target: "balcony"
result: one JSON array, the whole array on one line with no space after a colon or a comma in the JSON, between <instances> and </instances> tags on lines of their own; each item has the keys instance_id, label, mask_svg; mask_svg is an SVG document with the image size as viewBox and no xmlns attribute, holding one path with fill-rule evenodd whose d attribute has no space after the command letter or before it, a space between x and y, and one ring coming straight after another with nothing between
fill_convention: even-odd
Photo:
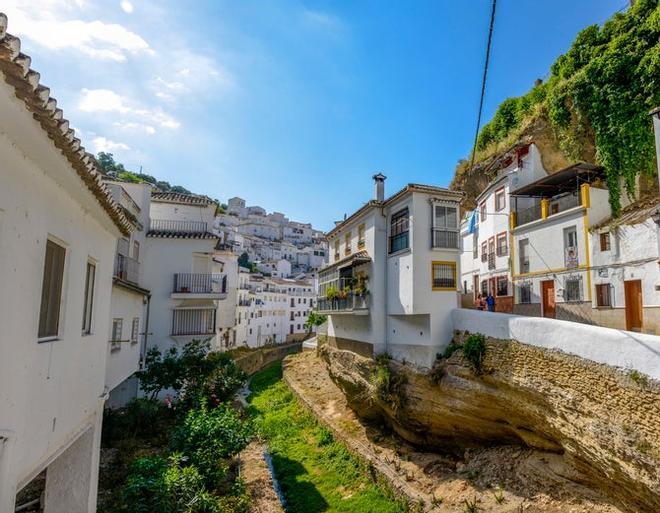
<instances>
[{"instance_id":1,"label":"balcony","mask_svg":"<svg viewBox=\"0 0 660 513\"><path fill-rule=\"evenodd\" d=\"M516 225L518 226L532 222L541 219L542 215L541 204L540 203L530 207L516 212Z\"/></svg>"},{"instance_id":2,"label":"balcony","mask_svg":"<svg viewBox=\"0 0 660 513\"><path fill-rule=\"evenodd\" d=\"M459 249L459 232L456 230L449 230L433 228L431 231L432 235L432 248L437 249Z\"/></svg>"},{"instance_id":3,"label":"balcony","mask_svg":"<svg viewBox=\"0 0 660 513\"><path fill-rule=\"evenodd\" d=\"M136 285L139 283L139 262L136 260L123 254L117 253L115 257L114 277L120 280Z\"/></svg>"},{"instance_id":4,"label":"balcony","mask_svg":"<svg viewBox=\"0 0 660 513\"><path fill-rule=\"evenodd\" d=\"M328 299L324 297L318 298L317 303L317 310L323 314L334 314L341 313L345 314L362 315L368 314L369 308L369 295L360 296L351 292L347 294L345 298Z\"/></svg>"},{"instance_id":5,"label":"balcony","mask_svg":"<svg viewBox=\"0 0 660 513\"><path fill-rule=\"evenodd\" d=\"M227 290L227 275L219 274L189 273L178 273L174 275L173 290L171 295L172 299L212 299L217 300L226 298Z\"/></svg>"},{"instance_id":6,"label":"balcony","mask_svg":"<svg viewBox=\"0 0 660 513\"><path fill-rule=\"evenodd\" d=\"M172 336L190 336L194 335L203 336L211 336L215 335L216 327L216 310L213 308L196 308L192 309L176 309L173 311Z\"/></svg>"},{"instance_id":7,"label":"balcony","mask_svg":"<svg viewBox=\"0 0 660 513\"><path fill-rule=\"evenodd\" d=\"M487 258L488 264L488 269L491 270L496 268L496 256L494 252L490 252L488 255L488 260Z\"/></svg>"},{"instance_id":8,"label":"balcony","mask_svg":"<svg viewBox=\"0 0 660 513\"><path fill-rule=\"evenodd\" d=\"M208 226L206 222L200 221L171 220L161 219L152 219L150 222L150 231L158 232L179 233L204 233L208 231Z\"/></svg>"}]
</instances>

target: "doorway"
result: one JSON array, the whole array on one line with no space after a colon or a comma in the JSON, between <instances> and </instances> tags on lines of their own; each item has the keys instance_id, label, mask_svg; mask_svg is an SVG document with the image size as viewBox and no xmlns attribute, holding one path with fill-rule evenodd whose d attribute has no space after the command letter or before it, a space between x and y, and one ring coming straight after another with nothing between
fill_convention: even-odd
<instances>
[{"instance_id":1,"label":"doorway","mask_svg":"<svg viewBox=\"0 0 660 513\"><path fill-rule=\"evenodd\" d=\"M642 294L641 280L632 280L628 281L624 281L625 311L626 317L626 329L630 331L641 331L643 323Z\"/></svg>"},{"instance_id":2,"label":"doorway","mask_svg":"<svg viewBox=\"0 0 660 513\"><path fill-rule=\"evenodd\" d=\"M478 295L480 294L479 285L479 276L474 274L473 279L473 299L476 300Z\"/></svg>"},{"instance_id":3,"label":"doorway","mask_svg":"<svg viewBox=\"0 0 660 513\"><path fill-rule=\"evenodd\" d=\"M555 318L556 314L555 305L555 295L554 280L547 280L541 282L542 301L543 311L542 313L544 317Z\"/></svg>"}]
</instances>

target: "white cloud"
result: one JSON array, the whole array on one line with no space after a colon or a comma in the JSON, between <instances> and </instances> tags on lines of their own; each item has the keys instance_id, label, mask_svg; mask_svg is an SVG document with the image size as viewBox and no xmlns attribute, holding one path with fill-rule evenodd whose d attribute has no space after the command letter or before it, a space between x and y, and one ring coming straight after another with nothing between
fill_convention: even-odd
<instances>
[{"instance_id":1,"label":"white cloud","mask_svg":"<svg viewBox=\"0 0 660 513\"><path fill-rule=\"evenodd\" d=\"M130 101L111 90L105 89L82 89L78 105L79 110L90 113L97 112L116 112L121 114L128 118L137 119L140 121L129 121L121 120L122 126L125 128L135 129L139 124L145 126L144 130L152 135L155 131L153 125L168 129L178 129L181 123L158 107L151 109Z\"/></svg>"},{"instance_id":2,"label":"white cloud","mask_svg":"<svg viewBox=\"0 0 660 513\"><path fill-rule=\"evenodd\" d=\"M331 32L336 32L344 29L344 24L340 18L332 14L320 11L317 11L309 9L305 9L302 14L303 18L303 22L309 26L325 30Z\"/></svg>"},{"instance_id":3,"label":"white cloud","mask_svg":"<svg viewBox=\"0 0 660 513\"><path fill-rule=\"evenodd\" d=\"M141 123L124 121L122 122L118 121L113 123L114 126L124 131L137 132L143 132L149 135L155 134L156 130L153 126L146 124Z\"/></svg>"},{"instance_id":4,"label":"white cloud","mask_svg":"<svg viewBox=\"0 0 660 513\"><path fill-rule=\"evenodd\" d=\"M123 62L130 55L154 53L147 42L139 35L118 24L102 22L98 20L86 21L63 16L76 6L80 9L85 7L85 3L80 1L74 3L55 0L36 0L30 3L30 9L25 8L25 2L8 0L8 6L2 5L9 17L9 33L26 38L42 46L55 50L75 49L84 54L95 59Z\"/></svg>"},{"instance_id":5,"label":"white cloud","mask_svg":"<svg viewBox=\"0 0 660 513\"><path fill-rule=\"evenodd\" d=\"M129 14L133 12L134 8L131 2L127 0L123 0L120 4L121 7L124 12L129 13Z\"/></svg>"},{"instance_id":6,"label":"white cloud","mask_svg":"<svg viewBox=\"0 0 660 513\"><path fill-rule=\"evenodd\" d=\"M101 152L107 152L119 150L128 150L131 148L123 142L117 142L113 141L101 136L93 138L92 143L96 153Z\"/></svg>"}]
</instances>

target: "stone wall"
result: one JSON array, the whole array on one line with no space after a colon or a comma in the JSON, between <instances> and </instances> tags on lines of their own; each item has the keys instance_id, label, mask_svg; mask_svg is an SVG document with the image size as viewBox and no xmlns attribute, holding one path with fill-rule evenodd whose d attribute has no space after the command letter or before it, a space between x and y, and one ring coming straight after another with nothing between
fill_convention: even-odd
<instances>
[{"instance_id":1,"label":"stone wall","mask_svg":"<svg viewBox=\"0 0 660 513\"><path fill-rule=\"evenodd\" d=\"M391 375L401 375L397 404L383 399L384 395L374 393L373 378L376 363L350 352L325 347L322 352L334 381L342 388L350 405L358 415L386 422L407 441L425 447L434 447L459 453L470 447L518 444L563 455L565 461L574 472L556 478L573 480L600 490L624 511L651 513L660 510L660 385L653 380L560 352L510 341L488 338L482 374L475 374L459 349L448 359L439 360L431 373L422 373L398 362L390 361L388 365ZM455 338L461 344L464 334Z\"/></svg>"},{"instance_id":2,"label":"stone wall","mask_svg":"<svg viewBox=\"0 0 660 513\"><path fill-rule=\"evenodd\" d=\"M330 346L338 349L351 351L362 356L371 357L373 354L373 345L365 342L339 337L327 336L327 342Z\"/></svg>"},{"instance_id":3,"label":"stone wall","mask_svg":"<svg viewBox=\"0 0 660 513\"><path fill-rule=\"evenodd\" d=\"M245 372L250 376L263 369L275 362L283 359L290 354L301 352L302 348L302 342L296 342L277 346L263 347L235 357L235 362Z\"/></svg>"}]
</instances>

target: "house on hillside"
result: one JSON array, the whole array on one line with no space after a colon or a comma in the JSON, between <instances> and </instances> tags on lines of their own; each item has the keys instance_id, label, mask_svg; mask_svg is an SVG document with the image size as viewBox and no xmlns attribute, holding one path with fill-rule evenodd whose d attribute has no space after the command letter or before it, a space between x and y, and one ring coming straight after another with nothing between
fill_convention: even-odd
<instances>
[{"instance_id":1,"label":"house on hillside","mask_svg":"<svg viewBox=\"0 0 660 513\"><path fill-rule=\"evenodd\" d=\"M20 51L20 40L6 33L7 18L0 13L0 245L0 327L0 512L15 512L16 494L36 477L45 475L45 512L95 512L103 406L107 396L105 376L113 281L114 256L118 237L130 235L131 222L105 186L93 157L85 151L48 88L39 83L39 74L29 68L31 59Z\"/></svg>"},{"instance_id":2,"label":"house on hillside","mask_svg":"<svg viewBox=\"0 0 660 513\"><path fill-rule=\"evenodd\" d=\"M513 284L512 280L509 248L511 236L509 224L511 205L509 198L510 191L547 176L541 160L541 155L536 145L532 143L516 145L492 172L497 175L476 198L477 207L474 214L470 213L461 225L461 236L463 250L461 254L461 279L464 294L470 294L472 301L480 294L485 295L490 293L496 299L495 306L496 311L509 313L513 312ZM476 216L476 229L470 230L471 215ZM525 201L521 198L517 207L522 207ZM531 206L533 200L526 200Z\"/></svg>"},{"instance_id":3,"label":"house on hillside","mask_svg":"<svg viewBox=\"0 0 660 513\"><path fill-rule=\"evenodd\" d=\"M375 182L375 196L327 234L330 251L330 263L318 273L319 287L318 311L328 315L327 335L330 345L367 355L389 352L395 358L430 367L437 353L450 341L452 334L450 311L458 306L458 284L460 255L459 212L460 193L434 186L410 184L388 198L384 197L385 175L378 174L373 177Z\"/></svg>"},{"instance_id":4,"label":"house on hillside","mask_svg":"<svg viewBox=\"0 0 660 513\"><path fill-rule=\"evenodd\" d=\"M595 324L615 328L647 333L660 334L660 264L659 258L660 197L656 195L635 202L624 208L619 219L610 218L590 228L592 247L592 280L594 291L590 316Z\"/></svg>"},{"instance_id":5,"label":"house on hillside","mask_svg":"<svg viewBox=\"0 0 660 513\"><path fill-rule=\"evenodd\" d=\"M511 228L512 238L511 253L512 273L515 290L514 312L525 315L549 317L580 322L592 322L591 308L593 299L591 242L589 230L609 217L608 190L602 185L603 169L590 164L576 164L511 191Z\"/></svg>"},{"instance_id":6,"label":"house on hillside","mask_svg":"<svg viewBox=\"0 0 660 513\"><path fill-rule=\"evenodd\" d=\"M181 347L193 339L209 340L213 348L218 344L216 322L218 303L227 297L227 277L220 272L222 265L214 261L214 252L219 239L211 232L216 208L215 202L204 197L175 193L151 192L150 221L146 236L147 242L144 257L148 264L143 268L144 284L151 292L149 312L148 348L157 347L164 351L173 346Z\"/></svg>"},{"instance_id":7,"label":"house on hillside","mask_svg":"<svg viewBox=\"0 0 660 513\"><path fill-rule=\"evenodd\" d=\"M138 370L145 353L147 338L146 316L150 298L150 291L145 287L143 273L147 229L149 222L151 185L144 183L128 183L112 180L106 180L106 185L114 198L129 220L133 229L130 235L122 236L117 242L113 271L113 281L111 301L110 326L107 348L106 371L106 387L109 391L109 397L106 405L110 407L121 407L138 394L138 382L133 374Z\"/></svg>"}]
</instances>

